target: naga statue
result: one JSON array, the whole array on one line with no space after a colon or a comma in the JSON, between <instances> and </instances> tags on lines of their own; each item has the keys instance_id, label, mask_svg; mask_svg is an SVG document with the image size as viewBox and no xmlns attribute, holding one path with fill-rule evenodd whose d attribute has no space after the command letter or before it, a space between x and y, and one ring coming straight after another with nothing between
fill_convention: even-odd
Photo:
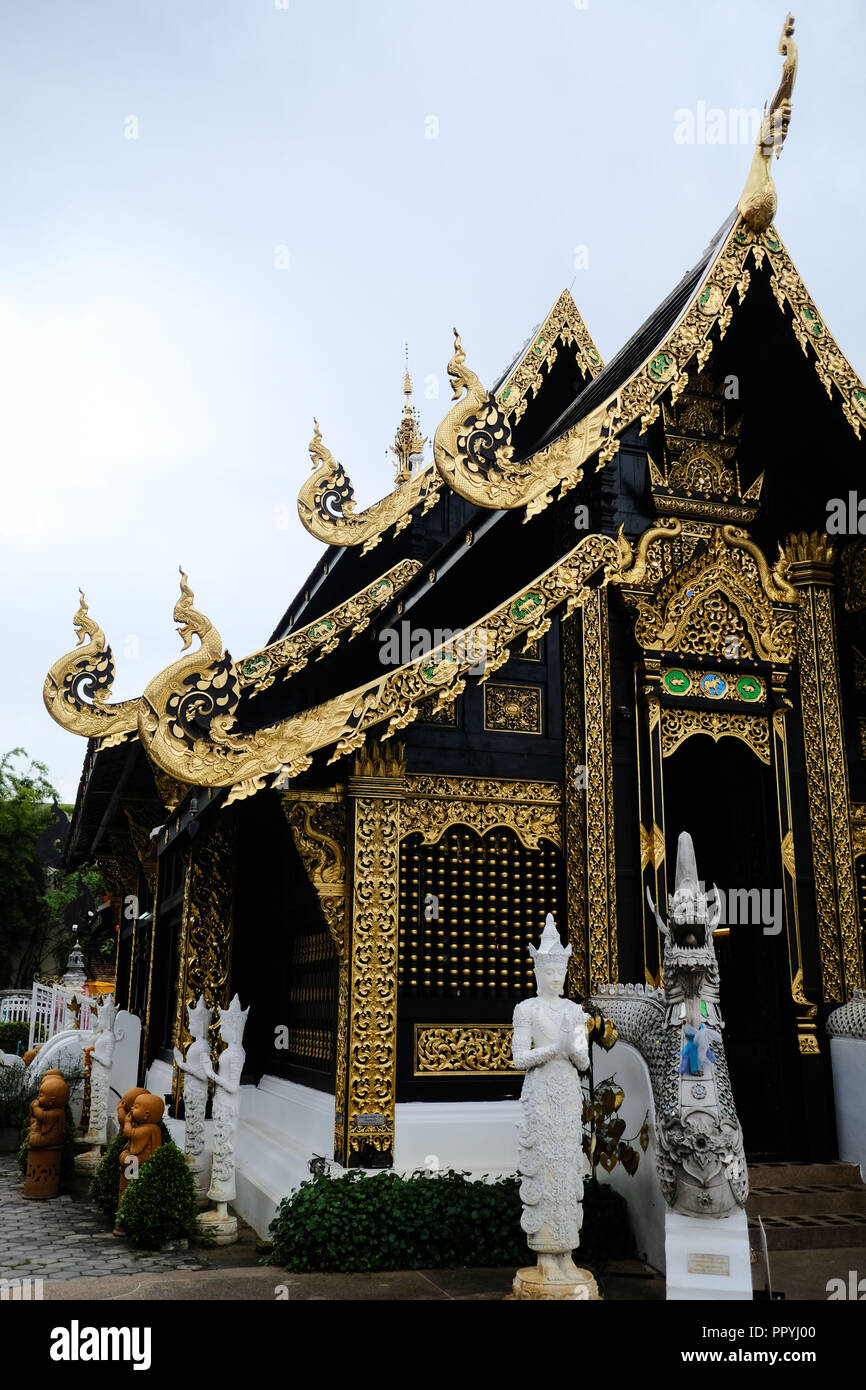
<instances>
[{"instance_id":1,"label":"naga statue","mask_svg":"<svg viewBox=\"0 0 866 1390\"><path fill-rule=\"evenodd\" d=\"M593 1001L614 1023L620 1039L635 1046L642 1054L650 1072L656 1112L657 1168L663 1195L673 1210L688 1215L723 1217L746 1204L748 1179L741 1129L736 1113L723 1045L718 966L712 935L720 913L716 890L707 895L698 877L692 836L683 831L678 842L674 893L669 899L667 924L647 895L663 938L663 991L625 985L607 985L596 991Z\"/></svg>"}]
</instances>

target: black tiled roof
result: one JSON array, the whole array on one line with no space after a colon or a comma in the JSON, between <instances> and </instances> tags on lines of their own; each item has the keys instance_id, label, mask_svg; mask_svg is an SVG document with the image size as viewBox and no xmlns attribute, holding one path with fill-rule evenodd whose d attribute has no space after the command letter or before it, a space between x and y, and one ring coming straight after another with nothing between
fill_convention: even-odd
<instances>
[{"instance_id":1,"label":"black tiled roof","mask_svg":"<svg viewBox=\"0 0 866 1390\"><path fill-rule=\"evenodd\" d=\"M716 234L696 265L690 270L604 369L582 391L536 443L533 452L543 448L564 433L622 387L669 333L687 306L734 224L737 214L734 209Z\"/></svg>"}]
</instances>

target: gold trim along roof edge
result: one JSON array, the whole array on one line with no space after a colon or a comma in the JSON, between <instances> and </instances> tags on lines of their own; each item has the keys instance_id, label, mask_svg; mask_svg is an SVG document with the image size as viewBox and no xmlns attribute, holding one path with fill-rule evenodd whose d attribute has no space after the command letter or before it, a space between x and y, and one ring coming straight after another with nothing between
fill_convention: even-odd
<instances>
[{"instance_id":1,"label":"gold trim along roof edge","mask_svg":"<svg viewBox=\"0 0 866 1390\"><path fill-rule=\"evenodd\" d=\"M569 290L564 288L543 321L532 334L525 347L499 380L492 393L500 405L512 419L512 425L517 424L527 407L530 396L537 394L544 378L545 368L548 372L560 354L558 345L575 346L578 365L593 379L603 369L604 363Z\"/></svg>"},{"instance_id":2,"label":"gold trim along roof edge","mask_svg":"<svg viewBox=\"0 0 866 1390\"><path fill-rule=\"evenodd\" d=\"M113 704L107 702L116 675L113 657L101 628L89 616L82 590L81 603L72 621L80 644L52 665L44 683L43 698L49 713L66 731L100 740L100 748L111 747L138 733L139 697ZM348 630L350 640L365 630L374 615L385 607L421 569L420 561L404 559L340 604L303 627L232 664L225 677L253 697L269 687L280 673L290 677L306 666L311 656L318 660L334 651ZM175 609L175 621L183 623L188 614L196 615L190 629L183 628L186 648L197 634L215 659L223 654L220 634L210 625L199 630L199 616L192 606L193 596L182 570L181 597Z\"/></svg>"},{"instance_id":3,"label":"gold trim along roof edge","mask_svg":"<svg viewBox=\"0 0 866 1390\"><path fill-rule=\"evenodd\" d=\"M309 768L314 752L336 744L330 763L362 746L369 730L387 721L386 738L415 720L420 702L432 694L443 707L463 691L467 677L475 676L481 684L510 657L509 644L520 635L533 642L551 627L550 612L565 601L567 613L583 603L589 579L602 569L604 582L622 582L644 565L646 548L658 534L679 534L679 522L646 531L635 552L622 534L616 539L594 534L584 537L570 553L498 607L434 650L357 688L271 726L240 734L231 731L238 700L237 682L226 679L228 656L215 652L213 624L192 608L188 590L174 609L186 645L191 631L201 636L202 648L182 657L150 682L139 704L139 735L151 761L175 779L199 786L232 788L224 806L262 790L269 776L294 777Z\"/></svg>"},{"instance_id":4,"label":"gold trim along roof edge","mask_svg":"<svg viewBox=\"0 0 866 1390\"><path fill-rule=\"evenodd\" d=\"M308 448L314 471L301 487L298 498L299 517L306 530L323 544L348 547L362 546L362 555L377 546L392 527L394 536L410 524L413 510L420 505L422 516L437 502L443 478L432 462L412 477L406 477L388 494L356 515L354 489L348 474L324 443L318 421L314 421L314 433ZM513 426L526 410L530 394L537 394L542 384L545 370L552 366L562 345L575 346L578 364L594 378L603 368L602 358L569 291L564 289L492 394L487 392L478 380L477 401L499 410Z\"/></svg>"},{"instance_id":5,"label":"gold trim along roof edge","mask_svg":"<svg viewBox=\"0 0 866 1390\"><path fill-rule=\"evenodd\" d=\"M739 215L708 263L690 299L669 332L657 342L628 380L541 450L517 465L512 462L507 434L500 439L485 476L467 466L475 441L459 434L466 422L450 411L440 444L444 446L434 457L453 489L476 505L495 510L525 506L527 521L550 504L557 489L560 496L581 482L585 463L597 453L600 469L619 449L621 433L638 419L644 432L658 416L662 397L669 388L673 403L686 387L693 359L702 371L715 346L724 336L735 312L730 298L736 290L742 306L751 283L750 258L758 269L766 256L770 266L770 285L778 304L791 307L794 333L805 353L812 347L817 375L831 396L834 383L840 392L844 413L859 439L861 426L866 425L866 388L832 337L774 227L754 234ZM455 352L448 373L458 377L462 366ZM718 324L717 340L710 336Z\"/></svg>"}]
</instances>

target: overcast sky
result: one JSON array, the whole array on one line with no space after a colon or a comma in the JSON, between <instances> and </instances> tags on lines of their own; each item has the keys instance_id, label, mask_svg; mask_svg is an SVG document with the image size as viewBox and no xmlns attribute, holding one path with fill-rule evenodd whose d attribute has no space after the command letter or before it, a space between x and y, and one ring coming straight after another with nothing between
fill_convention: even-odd
<instances>
[{"instance_id":1,"label":"overcast sky","mask_svg":"<svg viewBox=\"0 0 866 1390\"><path fill-rule=\"evenodd\" d=\"M450 400L444 372L456 323L470 364L489 385L568 285L606 361L696 259L738 198L752 158L750 144L699 142L703 110L760 107L779 83L780 0L657 0L367 0L125 0L5 0L0 20L3 217L0 221L0 408L4 493L0 514L6 669L0 750L19 744L46 762L63 798L73 800L86 744L52 723L40 700L46 668L71 647L79 583L118 658L114 699L131 698L181 650L171 616L182 562L202 608L237 658L261 645L321 552L295 516L314 416L356 486L359 510L390 490L394 473L385 455L400 416L404 343L407 339L424 432L431 437ZM813 0L795 7L800 61L788 142L774 170L779 196L778 228L838 342L862 377L866 372L866 332L860 259L866 239L862 135L862 2ZM683 109L695 113L695 143L675 139Z\"/></svg>"}]
</instances>

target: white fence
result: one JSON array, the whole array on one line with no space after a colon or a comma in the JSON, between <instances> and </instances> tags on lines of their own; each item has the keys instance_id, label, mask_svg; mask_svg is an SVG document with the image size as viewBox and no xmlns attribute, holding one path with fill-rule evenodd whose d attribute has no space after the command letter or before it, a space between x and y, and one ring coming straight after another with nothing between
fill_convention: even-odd
<instances>
[{"instance_id":1,"label":"white fence","mask_svg":"<svg viewBox=\"0 0 866 1390\"><path fill-rule=\"evenodd\" d=\"M34 983L29 1006L30 1031L28 1049L45 1042L56 1034L69 1028L90 1029L92 1017L95 1024L95 1002L75 989L58 985L46 985ZM81 1005L77 1023L74 1013L68 1008L74 997Z\"/></svg>"},{"instance_id":2,"label":"white fence","mask_svg":"<svg viewBox=\"0 0 866 1390\"><path fill-rule=\"evenodd\" d=\"M28 1021L30 1017L31 1003L31 993L9 993L0 998L0 1023Z\"/></svg>"}]
</instances>

